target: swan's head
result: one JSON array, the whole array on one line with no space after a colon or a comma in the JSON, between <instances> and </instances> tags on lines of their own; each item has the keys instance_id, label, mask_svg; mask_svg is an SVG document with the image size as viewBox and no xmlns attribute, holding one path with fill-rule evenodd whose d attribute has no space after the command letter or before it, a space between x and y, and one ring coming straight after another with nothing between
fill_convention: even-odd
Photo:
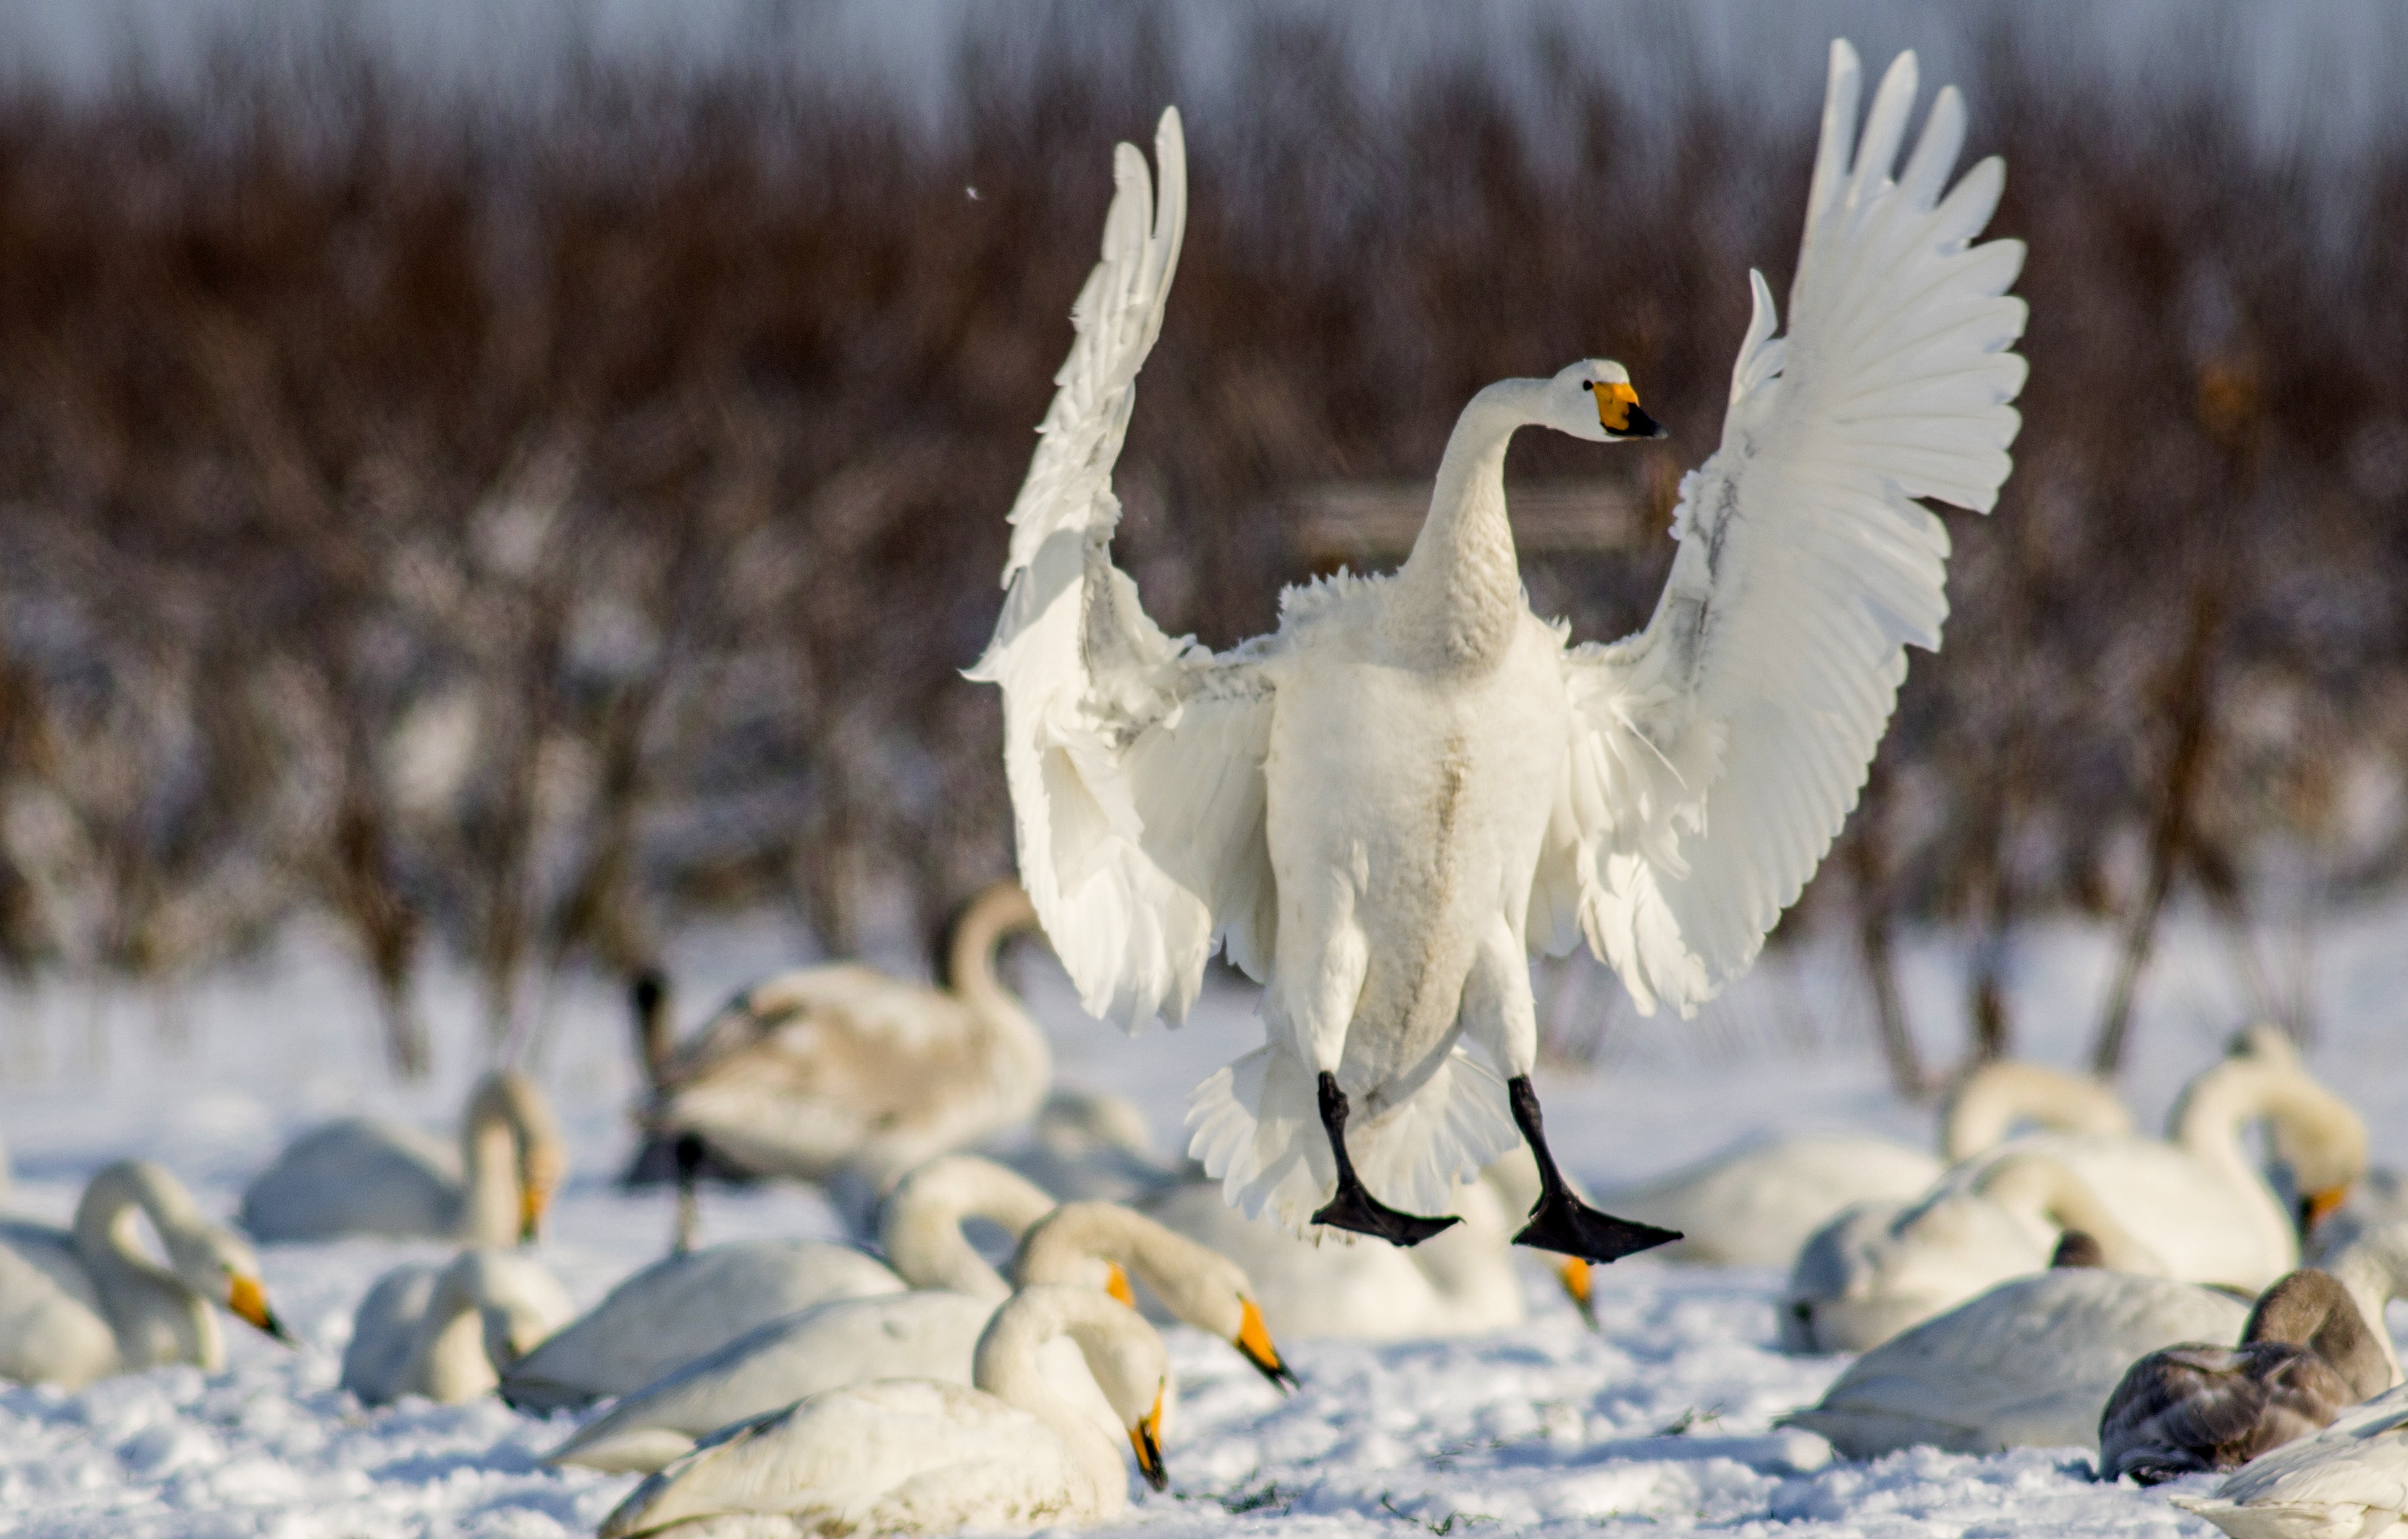
<instances>
[{"instance_id":1,"label":"swan's head","mask_svg":"<svg viewBox=\"0 0 2408 1539\"><path fill-rule=\"evenodd\" d=\"M1623 365L1608 360L1585 359L1560 371L1546 383L1542 424L1592 442L1666 438L1666 430L1639 406L1638 396Z\"/></svg>"},{"instance_id":2,"label":"swan's head","mask_svg":"<svg viewBox=\"0 0 2408 1539\"><path fill-rule=\"evenodd\" d=\"M256 1256L244 1241L228 1231L210 1224L185 1233L163 1233L161 1237L174 1274L191 1289L218 1302L238 1317L279 1341L294 1345L298 1344L268 1304Z\"/></svg>"}]
</instances>

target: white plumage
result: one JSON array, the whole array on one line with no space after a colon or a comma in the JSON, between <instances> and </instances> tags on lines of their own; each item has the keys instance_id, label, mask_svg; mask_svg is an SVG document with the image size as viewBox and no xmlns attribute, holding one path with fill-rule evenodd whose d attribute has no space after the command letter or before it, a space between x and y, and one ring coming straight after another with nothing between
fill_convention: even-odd
<instances>
[{"instance_id":1,"label":"white plumage","mask_svg":"<svg viewBox=\"0 0 2408 1539\"><path fill-rule=\"evenodd\" d=\"M539 1261L516 1252L481 1247L465 1250L449 1263L413 1262L395 1267L378 1279L354 1313L352 1338L344 1351L339 1384L368 1405L385 1404L411 1394L441 1403L458 1403L495 1389L499 1372L541 1343L577 1313L562 1286Z\"/></svg>"},{"instance_id":2,"label":"white plumage","mask_svg":"<svg viewBox=\"0 0 2408 1539\"><path fill-rule=\"evenodd\" d=\"M1944 90L1899 170L1916 81L1911 54L1891 67L1858 137L1856 57L1836 45L1787 339L1760 276L1718 452L1684 483L1672 577L1647 628L1614 646L1581 645L1531 612L1521 590L1500 478L1507 441L1528 424L1598 441L1652 430L1621 366L1598 360L1480 392L1451 436L1420 540L1395 575L1334 578L1284 595L1280 631L1221 654L1162 634L1108 554L1120 508L1110 488L1141 365L1161 324L1184 220L1184 155L1175 112L1158 132L1159 204L1137 150L1119 146L1102 258L1073 309L1077 336L1016 506L1003 615L974 676L1001 685L1023 879L1088 1010L1128 1025L1184 1015L1214 947L1266 985L1267 1043L1197 1091L1192 1150L1240 1207L1299 1229L1343 1183L1323 1129L1338 1127L1368 1192L1426 1214L1517 1140L1505 1084L1528 1074L1536 1045L1526 955L1589 942L1641 1004L1690 1011L1749 964L1842 826L1895 700L1907 644L1938 645L1947 535L1919 496L1987 511L2010 466L2024 306L2005 294L2023 255L2014 241L1972 246L2003 184L1995 160L1948 185L1965 119L1956 93Z\"/></svg>"}]
</instances>

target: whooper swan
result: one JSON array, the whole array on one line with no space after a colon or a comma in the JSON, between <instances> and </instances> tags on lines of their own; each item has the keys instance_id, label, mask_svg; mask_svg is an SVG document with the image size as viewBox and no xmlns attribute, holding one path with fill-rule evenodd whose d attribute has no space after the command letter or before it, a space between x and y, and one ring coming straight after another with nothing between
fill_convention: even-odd
<instances>
[{"instance_id":1,"label":"whooper swan","mask_svg":"<svg viewBox=\"0 0 2408 1539\"><path fill-rule=\"evenodd\" d=\"M670 1255L625 1278L591 1310L503 1373L500 1392L513 1406L538 1411L578 1407L643 1387L766 1323L823 1302L896 1293L907 1287L946 1288L995 1302L1008 1295L1010 1287L976 1253L961 1230L966 1217L986 1217L1017 1237L1055 1207L1049 1196L1009 1171L974 1157L952 1156L926 1164L900 1184L886 1203L882 1228L886 1261L848 1245L818 1241L738 1241Z\"/></svg>"},{"instance_id":2,"label":"whooper swan","mask_svg":"<svg viewBox=\"0 0 2408 1539\"><path fill-rule=\"evenodd\" d=\"M1120 146L1101 259L1074 307L1074 342L1016 505L1001 619L972 676L1000 684L1023 879L1087 1009L1130 1027L1186 1013L1215 946L1265 985L1266 1044L1204 1083L1191 1101L1192 1149L1237 1206L1298 1230L1317 1221L1411 1244L1439 1231L1454 1187L1522 1139L1539 1159L1543 1193L1519 1242L1601 1260L1677 1237L1604 1216L1575 1198L1549 1156L1530 1075L1538 1041L1526 955L1589 942L1644 1008L1691 1010L1750 963L1842 825L1894 704L1908 643L1936 647L1944 612L1945 529L1914 497L1988 510L2010 468L2025 305L2004 295L2023 258L2014 241L1968 247L1995 208L2004 173L1989 160L1949 187L1966 114L1948 89L1900 167L1917 76L1912 54L1894 64L1857 135L1858 61L1837 42L1785 340L1760 275L1718 452L1684 482L1671 577L1647 628L1616 645L1580 644L1528 609L1500 480L1508 441L1526 424L1600 442L1660 437L1620 363L1593 359L1478 392L1448 439L1424 528L1398 572L1333 578L1283 595L1280 631L1218 654L1156 628L1108 549L1120 511L1110 480L1171 283L1186 210L1183 145L1175 111L1160 122L1158 206L1140 153Z\"/></svg>"},{"instance_id":3,"label":"whooper swan","mask_svg":"<svg viewBox=\"0 0 2408 1539\"><path fill-rule=\"evenodd\" d=\"M1168 1360L1160 1338L1141 1318L1099 1292L1060 1285L1025 1288L996 1312L975 1347L974 1388L939 1380L897 1378L828 1390L777 1412L722 1430L637 1488L600 1526L600 1539L626 1539L739 1514L784 1520L744 1524L746 1534L945 1533L1087 1526L1118 1515L1126 1507L1125 1465L1113 1441L1054 1387L1039 1363L1040 1347L1060 1335L1075 1341L1125 1433L1140 1472L1156 1491L1168 1486L1158 1439Z\"/></svg>"},{"instance_id":4,"label":"whooper swan","mask_svg":"<svg viewBox=\"0 0 2408 1539\"><path fill-rule=\"evenodd\" d=\"M499 1372L548 1338L576 1313L559 1282L538 1260L513 1251L480 1247L465 1250L450 1263L412 1262L392 1269L377 1281L355 1312L352 1337L344 1353L339 1384L368 1405L385 1404L408 1395L420 1395L439 1403L458 1403L495 1389Z\"/></svg>"},{"instance_id":5,"label":"whooper swan","mask_svg":"<svg viewBox=\"0 0 2408 1539\"><path fill-rule=\"evenodd\" d=\"M272 1242L318 1240L355 1234L453 1240L496 1247L535 1238L548 1201L566 1172L566 1148L548 1103L533 1081L514 1071L501 1071L480 1079L467 1103L457 1151L411 1125L381 1119L346 1118L300 1134L244 1191L239 1224L256 1239Z\"/></svg>"},{"instance_id":6,"label":"whooper swan","mask_svg":"<svg viewBox=\"0 0 2408 1539\"><path fill-rule=\"evenodd\" d=\"M979 1142L1025 1120L1037 1109L1052 1078L1052 1054L1044 1033L996 978L995 953L1005 938L1036 925L1036 913L1017 885L1004 882L985 889L961 911L939 950L939 985L903 981L854 962L815 967L778 974L747 988L658 1064L657 1089L644 1120L656 1138L698 1133L711 1151L751 1172L822 1180L849 1166L881 1187L932 1157Z\"/></svg>"},{"instance_id":7,"label":"whooper swan","mask_svg":"<svg viewBox=\"0 0 2408 1539\"><path fill-rule=\"evenodd\" d=\"M177 1361L214 1371L224 1364L224 1346L211 1305L222 1307L280 1341L293 1341L267 1304L255 1257L242 1239L203 1219L186 1189L163 1168L145 1160L122 1160L101 1169L87 1184L69 1230L21 1220L0 1221L0 1378L79 1388L101 1377ZM169 1262L164 1269L146 1256L136 1230L136 1215L148 1215Z\"/></svg>"}]
</instances>

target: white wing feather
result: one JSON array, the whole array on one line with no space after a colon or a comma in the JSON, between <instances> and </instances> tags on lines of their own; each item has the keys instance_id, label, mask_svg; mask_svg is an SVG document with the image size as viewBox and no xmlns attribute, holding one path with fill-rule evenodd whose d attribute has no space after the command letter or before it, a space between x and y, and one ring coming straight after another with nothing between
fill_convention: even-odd
<instances>
[{"instance_id":1,"label":"white wing feather","mask_svg":"<svg viewBox=\"0 0 2408 1539\"><path fill-rule=\"evenodd\" d=\"M1162 186L1157 207L1143 156L1127 143L1115 148L1116 194L1106 222L1102 255L1072 310L1076 333L1026 480L1009 517L1014 528L1004 581L1010 591L992 643L968 676L1003 688L1006 767L1014 803L1022 879L1087 1010L1135 1029L1158 1014L1177 1022L1196 998L1207 957L1219 943L1258 981L1268 974L1277 909L1264 831L1263 762L1269 725L1270 686L1240 652L1218 657L1190 639L1170 640L1144 614L1133 582L1111 566L1108 548L1121 511L1110 482L1134 404L1136 377L1159 332L1184 227L1186 168L1177 111L1165 111L1155 139Z\"/></svg>"},{"instance_id":2,"label":"white wing feather","mask_svg":"<svg viewBox=\"0 0 2408 1539\"><path fill-rule=\"evenodd\" d=\"M2025 363L2009 350L2023 332L2026 306L2006 294L2024 255L2018 241L1970 245L1995 209L2004 173L1994 158L1946 185L1963 137L1964 108L1953 88L1938 93L1920 140L1893 180L1917 85L1912 53L1889 69L1857 139L1857 58L1837 41L1785 340L1762 276L1753 273L1754 316L1736 364L1722 447L1684 481L1672 531L1681 542L1668 585L1645 631L1610 647L1584 645L1566 654L1574 737L1530 907L1532 942L1560 954L1584 936L1648 1013L1659 1000L1687 1014L1755 958L1769 929L1813 873L1853 807L1905 672L1904 645L1936 649L1944 614L1945 528L1913 498L1932 497L1987 512L2008 471Z\"/></svg>"}]
</instances>

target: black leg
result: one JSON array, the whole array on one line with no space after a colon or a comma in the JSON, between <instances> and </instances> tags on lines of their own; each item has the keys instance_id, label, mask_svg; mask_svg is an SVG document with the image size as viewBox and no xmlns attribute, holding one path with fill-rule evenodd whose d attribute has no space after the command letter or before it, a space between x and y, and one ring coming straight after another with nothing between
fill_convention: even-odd
<instances>
[{"instance_id":1,"label":"black leg","mask_svg":"<svg viewBox=\"0 0 2408 1539\"><path fill-rule=\"evenodd\" d=\"M1378 1201L1361 1183L1353 1167L1342 1137L1350 1105L1332 1072L1322 1072L1319 1077L1319 1111L1338 1168L1337 1189L1331 1201L1312 1215L1313 1222L1383 1238L1398 1246L1415 1245L1460 1221L1455 1215L1434 1219L1399 1212Z\"/></svg>"},{"instance_id":2,"label":"black leg","mask_svg":"<svg viewBox=\"0 0 2408 1539\"><path fill-rule=\"evenodd\" d=\"M1543 1189L1526 1228L1514 1238L1516 1243L1602 1263L1683 1238L1680 1232L1612 1217L1578 1200L1564 1181L1544 1141L1541 1112L1529 1077L1521 1074L1507 1082L1513 1118L1536 1158Z\"/></svg>"},{"instance_id":3,"label":"black leg","mask_svg":"<svg viewBox=\"0 0 2408 1539\"><path fill-rule=\"evenodd\" d=\"M697 1181L706 1162L708 1152L701 1137L690 1132L679 1135L674 1145L677 1201L677 1221L672 1252L682 1255L692 1249L698 1226Z\"/></svg>"}]
</instances>

